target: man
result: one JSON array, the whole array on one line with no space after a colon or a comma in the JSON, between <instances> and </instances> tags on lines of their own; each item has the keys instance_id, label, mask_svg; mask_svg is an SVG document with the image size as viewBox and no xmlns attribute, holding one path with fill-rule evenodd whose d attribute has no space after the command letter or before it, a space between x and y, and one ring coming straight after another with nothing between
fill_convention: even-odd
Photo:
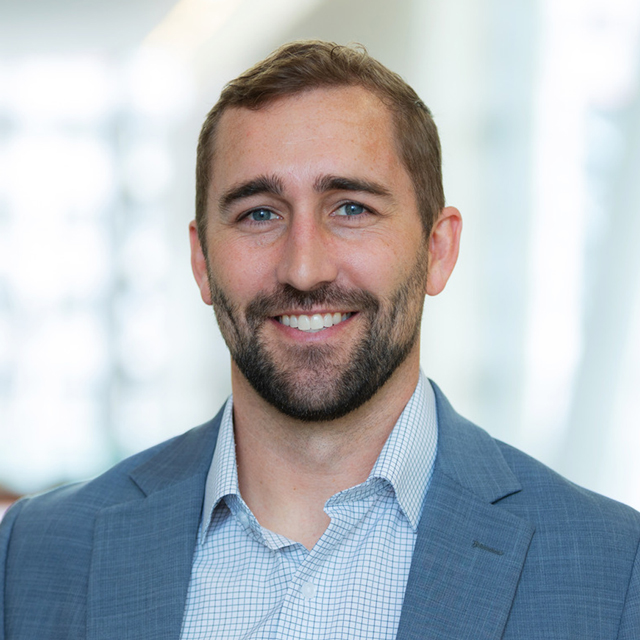
<instances>
[{"instance_id":1,"label":"man","mask_svg":"<svg viewBox=\"0 0 640 640\"><path fill-rule=\"evenodd\" d=\"M44 638L400 638L467 639L640 638L640 514L573 485L525 455L495 440L456 414L437 387L419 372L419 331L424 295L442 292L456 262L461 228L460 212L443 204L438 135L428 110L409 86L363 52L318 41L288 44L228 85L203 125L198 152L196 219L190 226L193 271L204 302L212 305L232 357L232 398L211 422L121 463L98 479L18 502L6 516L1 530L3 602L0 639Z\"/></svg>"}]
</instances>

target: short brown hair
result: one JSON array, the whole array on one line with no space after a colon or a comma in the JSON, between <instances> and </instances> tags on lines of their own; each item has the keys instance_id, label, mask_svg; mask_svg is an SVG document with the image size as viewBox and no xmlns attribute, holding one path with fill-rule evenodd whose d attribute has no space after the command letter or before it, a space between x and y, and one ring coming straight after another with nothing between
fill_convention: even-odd
<instances>
[{"instance_id":1,"label":"short brown hair","mask_svg":"<svg viewBox=\"0 0 640 640\"><path fill-rule=\"evenodd\" d=\"M399 154L413 182L426 238L444 205L444 194L442 182L440 141L431 113L413 89L399 76L371 57L362 45L344 46L322 41L308 40L285 44L225 86L218 101L207 115L199 136L196 170L196 221L201 244L205 247L206 211L217 125L224 111L231 107L258 109L277 98L323 87L342 86L359 86L376 94L391 111L396 129L396 139Z\"/></svg>"}]
</instances>

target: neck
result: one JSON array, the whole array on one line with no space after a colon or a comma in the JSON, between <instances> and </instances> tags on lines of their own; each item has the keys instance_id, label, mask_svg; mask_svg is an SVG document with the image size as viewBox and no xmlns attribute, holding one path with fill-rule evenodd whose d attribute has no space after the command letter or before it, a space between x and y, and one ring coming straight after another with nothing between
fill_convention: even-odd
<instances>
[{"instance_id":1,"label":"neck","mask_svg":"<svg viewBox=\"0 0 640 640\"><path fill-rule=\"evenodd\" d=\"M285 416L258 396L237 368L232 363L232 380L234 399L234 424L239 484L241 495L262 526L311 548L329 525L329 518L324 511L324 504L331 496L366 480L396 422L415 389L419 373L419 353L417 347L385 384L368 402L346 416L329 422L304 422Z\"/></svg>"}]
</instances>

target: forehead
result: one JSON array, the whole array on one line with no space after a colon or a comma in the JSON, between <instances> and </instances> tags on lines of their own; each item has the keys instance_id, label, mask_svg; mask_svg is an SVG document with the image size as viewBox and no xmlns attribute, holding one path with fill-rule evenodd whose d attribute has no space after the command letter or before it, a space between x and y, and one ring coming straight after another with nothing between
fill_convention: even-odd
<instances>
[{"instance_id":1,"label":"forehead","mask_svg":"<svg viewBox=\"0 0 640 640\"><path fill-rule=\"evenodd\" d=\"M396 148L393 117L390 111L374 93L360 87L341 87L317 89L277 99L256 110L232 107L223 113L217 129L212 171L214 189L258 175L278 173L295 181L321 174L352 173L355 169L363 178L370 174L385 175L390 179L396 179L399 172L408 180Z\"/></svg>"}]
</instances>

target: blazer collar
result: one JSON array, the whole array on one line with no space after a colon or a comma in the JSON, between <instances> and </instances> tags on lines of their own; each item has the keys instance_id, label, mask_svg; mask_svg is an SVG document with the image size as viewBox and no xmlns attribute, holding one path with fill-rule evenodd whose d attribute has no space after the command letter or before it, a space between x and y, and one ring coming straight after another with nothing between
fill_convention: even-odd
<instances>
[{"instance_id":1,"label":"blazer collar","mask_svg":"<svg viewBox=\"0 0 640 640\"><path fill-rule=\"evenodd\" d=\"M219 427L224 409L224 405L216 416L210 421L177 437L156 455L131 471L130 477L146 496L165 489L195 476L205 475L208 471L216 444Z\"/></svg>"},{"instance_id":2,"label":"blazer collar","mask_svg":"<svg viewBox=\"0 0 640 640\"><path fill-rule=\"evenodd\" d=\"M425 637L467 639L501 637L534 529L531 524L520 519L494 503L522 489L492 438L457 414L435 384L439 434L438 451L433 479L424 506L397 636L398 640L417 640ZM205 481L217 438L221 412L211 422L180 437L131 472L130 477L145 497L102 509L97 518L88 597L87 639L94 640L116 638L142 640L157 638L178 640L202 508Z\"/></svg>"},{"instance_id":3,"label":"blazer collar","mask_svg":"<svg viewBox=\"0 0 640 640\"><path fill-rule=\"evenodd\" d=\"M417 640L425 637L496 640L502 636L534 530L532 524L514 515L499 505L500 500L521 490L520 484L507 464L497 444L489 435L457 414L437 386L433 385L436 395L439 435L437 459L431 486L425 500L404 601L397 640Z\"/></svg>"},{"instance_id":4,"label":"blazer collar","mask_svg":"<svg viewBox=\"0 0 640 640\"><path fill-rule=\"evenodd\" d=\"M130 473L131 480L142 490L143 497L102 509L96 520L91 571L88 585L87 638L91 640L131 639L140 640L163 639L178 640L180 631L203 501L205 479L216 441L221 416L220 412L212 421L179 437Z\"/></svg>"},{"instance_id":5,"label":"blazer collar","mask_svg":"<svg viewBox=\"0 0 640 640\"><path fill-rule=\"evenodd\" d=\"M473 493L479 499L488 503L493 503L522 489L520 483L506 462L495 440L484 431L457 413L437 385L431 381L435 393L438 421L438 456L435 467L454 482Z\"/></svg>"}]
</instances>

